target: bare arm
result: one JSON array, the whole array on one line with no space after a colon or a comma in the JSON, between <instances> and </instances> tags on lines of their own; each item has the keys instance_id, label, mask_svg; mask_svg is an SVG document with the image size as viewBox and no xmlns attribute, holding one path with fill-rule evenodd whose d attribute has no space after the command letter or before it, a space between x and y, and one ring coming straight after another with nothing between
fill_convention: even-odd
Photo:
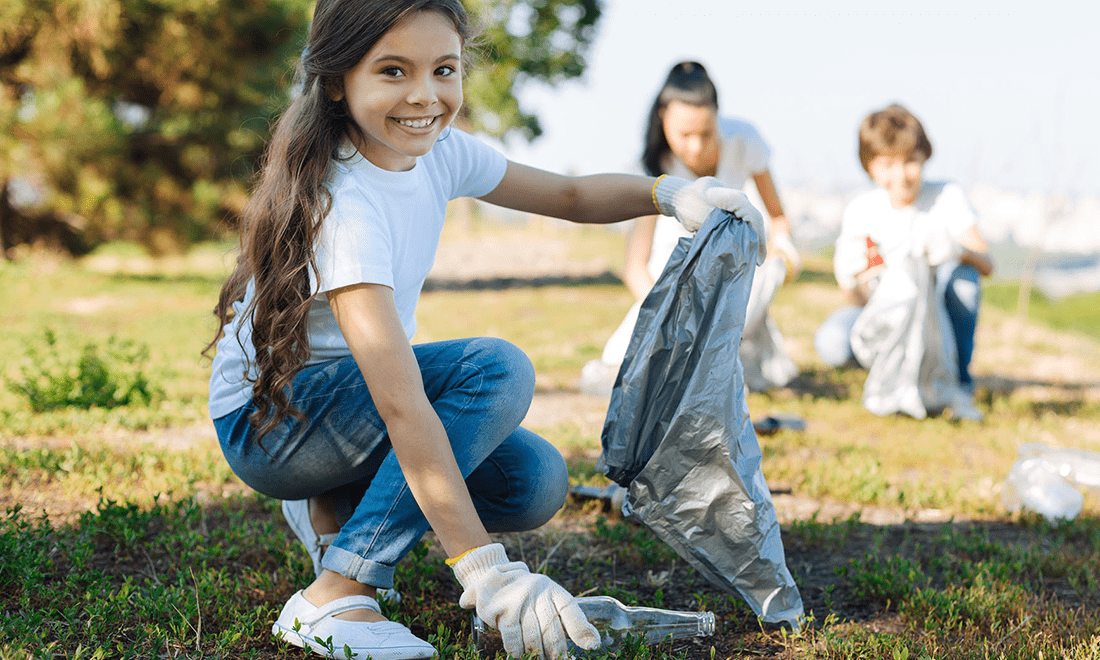
<instances>
[{"instance_id":1,"label":"bare arm","mask_svg":"<svg viewBox=\"0 0 1100 660\"><path fill-rule=\"evenodd\" d=\"M652 199L653 177L624 174L602 174L583 176L560 175L509 161L505 176L495 189L479 199L499 206L581 223L604 224L622 221L653 213L655 209Z\"/></svg>"},{"instance_id":2,"label":"bare arm","mask_svg":"<svg viewBox=\"0 0 1100 660\"><path fill-rule=\"evenodd\" d=\"M769 170L765 170L752 176L760 197L771 220L770 229L772 233L791 234L790 224L786 217L775 186Z\"/></svg>"},{"instance_id":3,"label":"bare arm","mask_svg":"<svg viewBox=\"0 0 1100 660\"><path fill-rule=\"evenodd\" d=\"M637 300L643 300L652 288L655 282L648 269L648 262L651 255L653 239L657 220L657 215L640 217L636 220L626 240L623 280Z\"/></svg>"},{"instance_id":4,"label":"bare arm","mask_svg":"<svg viewBox=\"0 0 1100 660\"><path fill-rule=\"evenodd\" d=\"M959 261L972 265L982 276L990 276L994 270L994 265L988 253L988 248L977 227L971 227L960 239L960 243L965 250Z\"/></svg>"},{"instance_id":5,"label":"bare arm","mask_svg":"<svg viewBox=\"0 0 1100 660\"><path fill-rule=\"evenodd\" d=\"M329 299L334 315L363 375L377 409L385 424L396 456L414 497L449 556L456 556L469 549L486 545L491 541L478 516L456 462L443 426L424 393L422 378L415 356L402 328L394 301L392 288L375 284L358 284L329 292Z\"/></svg>"},{"instance_id":6,"label":"bare arm","mask_svg":"<svg viewBox=\"0 0 1100 660\"><path fill-rule=\"evenodd\" d=\"M865 305L869 299L869 295L865 287L859 286L851 289L842 289L842 293L846 304L861 307Z\"/></svg>"}]
</instances>

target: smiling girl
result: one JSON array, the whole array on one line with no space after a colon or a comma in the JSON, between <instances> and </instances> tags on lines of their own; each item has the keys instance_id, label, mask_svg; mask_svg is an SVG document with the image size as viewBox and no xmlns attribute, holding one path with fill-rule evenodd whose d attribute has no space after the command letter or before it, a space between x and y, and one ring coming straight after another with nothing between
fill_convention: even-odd
<instances>
[{"instance_id":1,"label":"smiling girl","mask_svg":"<svg viewBox=\"0 0 1100 660\"><path fill-rule=\"evenodd\" d=\"M301 66L300 91L275 125L256 188L244 213L237 266L223 287L215 312L221 323L210 383L210 410L225 457L238 477L264 495L282 499L289 524L310 551L318 578L288 600L272 629L277 637L322 654L383 660L432 657L436 650L405 627L384 619L374 598L393 583L394 567L429 529L434 530L463 589L460 603L499 630L507 653L564 657L570 637L582 649L597 646L600 638L565 588L509 558L488 534L533 529L548 521L562 505L569 487L565 461L551 444L520 426L533 396L534 374L530 361L517 347L496 338L473 338L414 345L416 303L437 249L448 200L468 196L513 209L586 223L614 223L660 209L695 229L716 206L758 224L761 217L740 192L704 181L608 174L571 178L519 165L451 125L462 104L463 47L468 37L466 13L458 0L319 0Z\"/></svg>"}]
</instances>

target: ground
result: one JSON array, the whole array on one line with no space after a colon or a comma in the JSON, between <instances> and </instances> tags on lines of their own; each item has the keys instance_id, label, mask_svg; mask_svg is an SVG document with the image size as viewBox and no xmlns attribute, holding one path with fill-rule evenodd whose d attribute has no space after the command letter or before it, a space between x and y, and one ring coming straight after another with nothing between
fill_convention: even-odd
<instances>
[{"instance_id":1,"label":"ground","mask_svg":"<svg viewBox=\"0 0 1100 660\"><path fill-rule=\"evenodd\" d=\"M808 497L779 480L769 480L777 515L784 528L784 549L788 566L796 576L806 611L831 614L875 632L902 630L901 615L885 600L856 595L852 582L838 576L856 561L878 561L921 554L945 544L945 535L1009 547L1040 547L1047 542L1035 526L988 516L964 516L929 508L905 508ZM645 550L644 531L601 502L571 497L564 512L539 531L502 537L512 557L547 567L576 593L593 581L603 590L626 584L641 599L675 609L698 609L700 596L717 600L726 597L668 551ZM1053 335L1037 325L1002 314L980 325L979 390L998 400L1021 403L1032 410L1070 417L1061 428L1083 446L1100 447L1100 424L1072 419L1073 407L1100 401L1100 375L1096 370L1096 344L1088 339ZM529 233L447 240L425 290L514 287L559 283L615 283L618 255L594 254L578 258L572 251L575 241L560 237L555 223L540 231L534 243ZM582 394L567 386L539 386L524 426L554 429L568 422L582 438L599 438L609 398ZM137 452L144 446L185 450L198 444L216 444L211 424L205 422L183 427L139 433L123 432L103 440L130 444ZM725 634L701 644L687 642L677 648L691 658L710 658L710 645L717 644L717 657L737 657L747 636L760 627L744 607L726 611ZM17 502L32 511L46 511L59 522L95 505L55 495L47 485L21 484L21 493L0 493L0 507ZM776 410L803 398L820 396L828 384L810 371L765 401ZM1067 608L1097 605L1066 581L1049 580L1042 597L1059 600ZM754 657L781 657L782 634L774 631L750 641ZM805 328L788 335L790 353L800 366L813 360ZM69 447L71 438L37 438L6 443L17 450L40 446ZM1021 429L1021 439L1063 444L1038 425ZM847 422L834 419L808 419L811 431L822 435ZM595 461L598 447L568 448L569 459ZM464 626L466 614L452 607L442 620L452 626ZM827 297L835 294L829 282L809 282ZM455 589L453 582L441 577L445 589ZM270 511L256 509L255 516L270 516ZM97 305L96 299L84 299L80 304Z\"/></svg>"}]
</instances>

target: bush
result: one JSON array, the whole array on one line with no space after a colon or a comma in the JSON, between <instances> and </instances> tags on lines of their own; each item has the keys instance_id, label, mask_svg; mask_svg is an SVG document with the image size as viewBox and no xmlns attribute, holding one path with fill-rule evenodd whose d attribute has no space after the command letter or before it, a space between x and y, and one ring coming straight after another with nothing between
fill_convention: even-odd
<instances>
[{"instance_id":1,"label":"bush","mask_svg":"<svg viewBox=\"0 0 1100 660\"><path fill-rule=\"evenodd\" d=\"M32 410L37 413L66 408L89 409L93 407L110 408L133 405L147 405L162 392L150 382L145 370L149 352L147 346L119 340L112 336L102 348L93 342L84 343L82 347L73 342L61 342L52 329L45 329L42 335L41 344L29 340L26 344L26 356L18 376L6 383L9 390L27 399Z\"/></svg>"}]
</instances>

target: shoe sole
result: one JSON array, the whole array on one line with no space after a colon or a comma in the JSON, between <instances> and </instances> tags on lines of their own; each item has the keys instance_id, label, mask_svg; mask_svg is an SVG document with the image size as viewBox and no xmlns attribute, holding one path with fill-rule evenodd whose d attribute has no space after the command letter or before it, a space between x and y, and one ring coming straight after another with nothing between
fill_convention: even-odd
<instances>
[{"instance_id":1,"label":"shoe sole","mask_svg":"<svg viewBox=\"0 0 1100 660\"><path fill-rule=\"evenodd\" d=\"M307 649L319 655L337 660L425 660L437 657L437 651L427 656L426 651L399 648L379 649L351 648L351 656L346 655L343 647L335 647L330 650L328 646L306 637L292 629L288 629L276 622L272 627L272 633L275 638L297 647Z\"/></svg>"}]
</instances>

